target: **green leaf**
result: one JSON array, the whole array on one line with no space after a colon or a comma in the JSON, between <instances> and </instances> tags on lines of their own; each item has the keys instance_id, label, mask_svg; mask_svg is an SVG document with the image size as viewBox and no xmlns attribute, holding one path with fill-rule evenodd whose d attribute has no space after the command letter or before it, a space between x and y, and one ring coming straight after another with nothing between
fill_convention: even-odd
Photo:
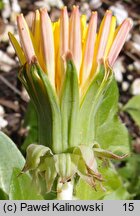
<instances>
[{"instance_id":1,"label":"green leaf","mask_svg":"<svg viewBox=\"0 0 140 216\"><path fill-rule=\"evenodd\" d=\"M38 167L38 171L42 173L45 172L44 176L46 183L45 192L47 187L47 193L50 193L56 177L57 175L56 169L55 166L55 161L53 157L54 156L50 156L45 158L44 159L41 163L40 163Z\"/></svg>"},{"instance_id":2,"label":"green leaf","mask_svg":"<svg viewBox=\"0 0 140 216\"><path fill-rule=\"evenodd\" d=\"M140 158L139 154L132 153L131 157L127 158L125 162L125 166L119 168L118 171L119 173L122 177L125 184L127 188L127 189L131 195L132 197L133 195L134 199L139 196L140 198L140 189L139 191L140 185Z\"/></svg>"},{"instance_id":3,"label":"green leaf","mask_svg":"<svg viewBox=\"0 0 140 216\"><path fill-rule=\"evenodd\" d=\"M125 188L123 186L121 179L112 164L110 167L103 167L100 162L100 166L99 171L102 175L103 177L102 188L100 184L100 183L97 182L96 190L89 185L84 181L81 178L76 187L76 192L75 194L78 199L85 200L96 200L107 199L108 196L109 200L112 195L112 198L110 199L118 199L118 196L119 198L120 199L128 199L129 197L129 195ZM120 190L120 194L119 193L118 195L118 190ZM113 194L117 193L117 195L116 196ZM98 162L99 164L99 161ZM120 198L119 196L120 195Z\"/></svg>"},{"instance_id":4,"label":"green leaf","mask_svg":"<svg viewBox=\"0 0 140 216\"><path fill-rule=\"evenodd\" d=\"M101 99L100 97L97 101L96 100L97 98L97 96L99 92L99 90L103 81L104 75L104 68L105 67L101 66L98 73L97 74L93 80L88 88L88 89L82 100L80 105L79 124L79 135L80 139L79 143L81 144L88 145L93 143L94 135L94 128L95 130L94 120L92 123L92 127L91 126L90 121L91 123L91 117L93 112L96 112L96 108L97 109ZM90 135L89 133L91 129L92 128L92 133Z\"/></svg>"},{"instance_id":5,"label":"green leaf","mask_svg":"<svg viewBox=\"0 0 140 216\"><path fill-rule=\"evenodd\" d=\"M93 148L85 145L79 145L78 147L74 149L73 153L82 157L84 162L85 162L85 165L94 172L97 172L97 165L96 160L94 155L94 151L91 149Z\"/></svg>"},{"instance_id":6,"label":"green leaf","mask_svg":"<svg viewBox=\"0 0 140 216\"><path fill-rule=\"evenodd\" d=\"M30 175L23 173L25 174L20 174L20 169L15 168L12 175L10 187L9 199L12 200L43 200L43 197L40 195L32 181Z\"/></svg>"},{"instance_id":7,"label":"green leaf","mask_svg":"<svg viewBox=\"0 0 140 216\"><path fill-rule=\"evenodd\" d=\"M140 126L140 95L139 95L132 97L124 107L123 110L124 111L130 114L130 115L137 125Z\"/></svg>"},{"instance_id":8,"label":"green leaf","mask_svg":"<svg viewBox=\"0 0 140 216\"><path fill-rule=\"evenodd\" d=\"M52 191L50 193L46 193L44 196L44 199L47 200L56 200L57 198L57 196L56 192Z\"/></svg>"},{"instance_id":9,"label":"green leaf","mask_svg":"<svg viewBox=\"0 0 140 216\"><path fill-rule=\"evenodd\" d=\"M4 8L4 4L2 0L0 0L0 11Z\"/></svg>"},{"instance_id":10,"label":"green leaf","mask_svg":"<svg viewBox=\"0 0 140 216\"><path fill-rule=\"evenodd\" d=\"M118 90L116 82L114 78L112 76L112 79L104 96L104 98L96 114L96 121L95 119L96 131L95 140L100 144L101 148L111 151L114 153L119 154L124 154L129 153L129 139L128 132L125 126L118 117L117 115L118 105Z\"/></svg>"},{"instance_id":11,"label":"green leaf","mask_svg":"<svg viewBox=\"0 0 140 216\"><path fill-rule=\"evenodd\" d=\"M36 111L38 116L38 126L39 144L44 145L50 148L51 148L54 153L58 153L61 152L62 147L61 136L61 115L58 100L58 98L55 92L48 79L47 74L45 74L37 63L36 63L29 65L27 64L23 67L19 73L19 78L25 87L29 94L35 106Z\"/></svg>"},{"instance_id":12,"label":"green leaf","mask_svg":"<svg viewBox=\"0 0 140 216\"><path fill-rule=\"evenodd\" d=\"M52 154L51 150L48 147L41 145L32 144L28 146L27 150L26 163L23 169L24 173L25 172L28 170L32 170L37 169L41 159L41 157L45 156L47 154L51 156Z\"/></svg>"},{"instance_id":13,"label":"green leaf","mask_svg":"<svg viewBox=\"0 0 140 216\"><path fill-rule=\"evenodd\" d=\"M37 90L39 92L38 97L39 102L40 100L41 105L41 109L40 111L44 112L44 116L39 120L40 134L42 129L42 131L44 131L42 136L45 142L46 138L51 137L47 146L51 148L54 153L59 153L62 151L61 126L61 115L58 100L57 96L54 91L53 88L50 83L47 76L41 69L37 63L32 69L32 74L34 79L35 71L38 72L36 73L40 76L41 86L37 76L35 78L36 79L35 86L37 87L36 92ZM40 112L38 117L42 116ZM39 90L38 87L38 85L39 86Z\"/></svg>"},{"instance_id":14,"label":"green leaf","mask_svg":"<svg viewBox=\"0 0 140 216\"><path fill-rule=\"evenodd\" d=\"M45 177L47 189L47 192L51 192L52 187L54 183L55 177L56 179L57 174L55 166L55 163L53 157L48 157L47 159L46 157L45 163L46 161L46 166Z\"/></svg>"},{"instance_id":15,"label":"green leaf","mask_svg":"<svg viewBox=\"0 0 140 216\"><path fill-rule=\"evenodd\" d=\"M123 185L122 187L120 187L110 194L105 196L104 199L105 200L126 200L130 199L130 195L124 187Z\"/></svg>"},{"instance_id":16,"label":"green leaf","mask_svg":"<svg viewBox=\"0 0 140 216\"><path fill-rule=\"evenodd\" d=\"M113 76L112 76L109 84L99 108L97 113L96 116L96 124L97 128L99 127L108 121L114 118L114 114L115 116L118 110L118 105L119 93L118 89L117 84Z\"/></svg>"},{"instance_id":17,"label":"green leaf","mask_svg":"<svg viewBox=\"0 0 140 216\"><path fill-rule=\"evenodd\" d=\"M37 114L34 106L32 102L29 102L26 112L24 120L24 126L28 131L27 137L25 138L24 142L21 147L21 150L25 153L26 150L29 145L33 143L38 143L38 129L37 118Z\"/></svg>"},{"instance_id":18,"label":"green leaf","mask_svg":"<svg viewBox=\"0 0 140 216\"><path fill-rule=\"evenodd\" d=\"M120 154L118 155L124 154L128 154L130 150L129 147L129 141L128 132L126 128L122 123L116 116L115 118L110 121L107 122L103 125L99 127L96 135L96 139L99 144L100 142L101 147L104 149L106 149L116 154Z\"/></svg>"},{"instance_id":19,"label":"green leaf","mask_svg":"<svg viewBox=\"0 0 140 216\"><path fill-rule=\"evenodd\" d=\"M76 69L72 61L70 60L68 61L67 62L67 68L65 77L62 89L60 103L62 119L62 134L63 140L62 138L63 146L63 151L65 151L69 148L75 146L77 146L77 138L78 134L77 131L78 127L77 122L78 124L79 105L79 91L77 74Z\"/></svg>"},{"instance_id":20,"label":"green leaf","mask_svg":"<svg viewBox=\"0 0 140 216\"><path fill-rule=\"evenodd\" d=\"M0 188L0 200L8 200L9 198L7 194Z\"/></svg>"},{"instance_id":21,"label":"green leaf","mask_svg":"<svg viewBox=\"0 0 140 216\"><path fill-rule=\"evenodd\" d=\"M0 132L0 187L5 193L9 194L10 179L11 179L12 172L14 167L16 167L20 169L22 169L24 165L25 161L22 155L16 146L4 133Z\"/></svg>"},{"instance_id":22,"label":"green leaf","mask_svg":"<svg viewBox=\"0 0 140 216\"><path fill-rule=\"evenodd\" d=\"M94 152L96 156L97 157L102 158L106 158L118 160L121 160L127 157L128 155L129 154L122 155L120 156L113 153L107 150L104 150L100 148L94 148Z\"/></svg>"}]
</instances>

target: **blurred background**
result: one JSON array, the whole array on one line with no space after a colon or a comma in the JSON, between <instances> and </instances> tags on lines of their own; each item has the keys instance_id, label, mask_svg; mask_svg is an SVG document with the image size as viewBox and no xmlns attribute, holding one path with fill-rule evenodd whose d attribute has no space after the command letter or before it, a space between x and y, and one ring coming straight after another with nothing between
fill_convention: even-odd
<instances>
[{"instance_id":1,"label":"blurred background","mask_svg":"<svg viewBox=\"0 0 140 216\"><path fill-rule=\"evenodd\" d=\"M13 48L9 42L8 35L9 31L17 35L16 20L16 15L22 12L29 21L31 19L32 11L42 7L46 7L53 21L57 20L60 14L60 10L65 4L68 8L68 12L72 11L72 5L79 5L80 12L87 15L87 20L88 20L93 10L97 10L99 15L99 20L101 20L106 10L108 9L112 10L117 19L119 25L125 18L129 17L133 20L134 26L128 37L127 41L114 67L115 76L118 83L120 93L119 108L119 113L120 117L128 129L130 138L131 157L118 165L120 175L133 199L140 199L140 0L83 0L79 1L71 0L44 0L40 1L34 0L31 1L27 0L0 0L0 129L3 131L19 146L23 145L22 150L25 151L27 145L37 138L36 130L37 126L35 113L33 112L32 105L28 106L29 99L27 94L17 77L17 73L19 69L19 65Z\"/></svg>"}]
</instances>

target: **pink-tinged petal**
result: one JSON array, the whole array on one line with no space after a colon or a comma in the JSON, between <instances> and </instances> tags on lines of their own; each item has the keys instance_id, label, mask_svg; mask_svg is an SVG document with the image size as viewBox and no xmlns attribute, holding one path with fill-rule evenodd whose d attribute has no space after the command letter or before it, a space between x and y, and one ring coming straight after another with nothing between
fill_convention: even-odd
<instances>
[{"instance_id":1,"label":"pink-tinged petal","mask_svg":"<svg viewBox=\"0 0 140 216\"><path fill-rule=\"evenodd\" d=\"M101 25L99 32L98 47L97 61L101 59L103 59L107 43L110 30L111 19L112 17L112 12L110 11L106 11L106 13L102 22Z\"/></svg>"},{"instance_id":2,"label":"pink-tinged petal","mask_svg":"<svg viewBox=\"0 0 140 216\"><path fill-rule=\"evenodd\" d=\"M63 56L68 50L69 33L69 20L68 16L67 9L65 6L61 11L60 22L60 56Z\"/></svg>"},{"instance_id":3,"label":"pink-tinged petal","mask_svg":"<svg viewBox=\"0 0 140 216\"><path fill-rule=\"evenodd\" d=\"M25 18L27 24L31 32L32 32L33 28L34 21L35 17L35 13L33 12L29 12L29 13Z\"/></svg>"},{"instance_id":4,"label":"pink-tinged petal","mask_svg":"<svg viewBox=\"0 0 140 216\"><path fill-rule=\"evenodd\" d=\"M48 77L50 81L51 82L53 87L55 86L55 61L54 44L54 39L53 34L52 25L51 21L49 17L46 9L41 9L40 11L41 27L41 31L42 37L41 41L42 45L43 56L46 67L46 71L48 75Z\"/></svg>"},{"instance_id":5,"label":"pink-tinged petal","mask_svg":"<svg viewBox=\"0 0 140 216\"><path fill-rule=\"evenodd\" d=\"M125 42L129 32L132 27L132 21L129 19L125 19L127 20L124 20L119 29L112 45L109 52L108 57L108 61L110 66L112 67L114 64L123 46Z\"/></svg>"},{"instance_id":6,"label":"pink-tinged petal","mask_svg":"<svg viewBox=\"0 0 140 216\"><path fill-rule=\"evenodd\" d=\"M30 36L29 30L25 20L22 14L18 16L17 17L17 24L20 38L23 50L25 54L27 61L30 63L33 56L35 56L35 52L33 46Z\"/></svg>"},{"instance_id":7,"label":"pink-tinged petal","mask_svg":"<svg viewBox=\"0 0 140 216\"><path fill-rule=\"evenodd\" d=\"M71 52L73 56L73 59L79 76L81 62L82 52L81 35L81 24L80 19L79 8L74 6L73 9L72 14L70 20L69 37L69 49Z\"/></svg>"},{"instance_id":8,"label":"pink-tinged petal","mask_svg":"<svg viewBox=\"0 0 140 216\"><path fill-rule=\"evenodd\" d=\"M81 78L81 82L86 81L89 76L92 66L93 62L94 51L94 47L96 38L97 24L97 12L93 12L90 20L88 30L86 42L84 50L84 55L82 65L80 77Z\"/></svg>"}]
</instances>

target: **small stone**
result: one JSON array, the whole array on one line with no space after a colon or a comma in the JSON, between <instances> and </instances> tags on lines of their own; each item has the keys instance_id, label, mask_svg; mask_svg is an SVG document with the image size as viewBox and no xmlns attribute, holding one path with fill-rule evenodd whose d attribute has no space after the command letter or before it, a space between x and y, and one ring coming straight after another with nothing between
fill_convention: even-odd
<instances>
[{"instance_id":1,"label":"small stone","mask_svg":"<svg viewBox=\"0 0 140 216\"><path fill-rule=\"evenodd\" d=\"M50 7L45 1L36 1L35 4L38 8L46 8L48 12L49 11L50 11L51 8Z\"/></svg>"},{"instance_id":2,"label":"small stone","mask_svg":"<svg viewBox=\"0 0 140 216\"><path fill-rule=\"evenodd\" d=\"M19 4L17 0L11 0L11 4L12 14L11 12L10 18L11 22L15 23L16 21L17 16L20 12L21 14L21 9Z\"/></svg>"},{"instance_id":3,"label":"small stone","mask_svg":"<svg viewBox=\"0 0 140 216\"><path fill-rule=\"evenodd\" d=\"M3 118L5 113L4 109L0 104L0 129L6 127L8 124L8 122Z\"/></svg>"},{"instance_id":4,"label":"small stone","mask_svg":"<svg viewBox=\"0 0 140 216\"><path fill-rule=\"evenodd\" d=\"M134 69L134 65L133 64L129 64L127 67L127 68L129 71L133 71Z\"/></svg>"},{"instance_id":5,"label":"small stone","mask_svg":"<svg viewBox=\"0 0 140 216\"><path fill-rule=\"evenodd\" d=\"M0 50L0 62L3 63L10 65L15 65L15 61L11 58L4 52Z\"/></svg>"},{"instance_id":6,"label":"small stone","mask_svg":"<svg viewBox=\"0 0 140 216\"><path fill-rule=\"evenodd\" d=\"M60 17L60 12L61 14L60 9L55 8L54 7L51 11L50 17L52 22L54 22L58 21Z\"/></svg>"},{"instance_id":7,"label":"small stone","mask_svg":"<svg viewBox=\"0 0 140 216\"><path fill-rule=\"evenodd\" d=\"M27 102L29 102L30 99L28 94L25 88L23 86L22 93L22 98Z\"/></svg>"},{"instance_id":8,"label":"small stone","mask_svg":"<svg viewBox=\"0 0 140 216\"><path fill-rule=\"evenodd\" d=\"M118 72L118 70L122 72L123 73L127 72L126 71L125 68L123 64L124 59L122 58L118 58L113 67L113 69L117 70Z\"/></svg>"},{"instance_id":9,"label":"small stone","mask_svg":"<svg viewBox=\"0 0 140 216\"><path fill-rule=\"evenodd\" d=\"M140 62L138 61L136 61L132 64L134 65L134 69L139 73L140 73Z\"/></svg>"},{"instance_id":10,"label":"small stone","mask_svg":"<svg viewBox=\"0 0 140 216\"><path fill-rule=\"evenodd\" d=\"M118 82L122 82L123 78L123 75L122 75L125 71L125 69L122 62L122 58L118 58L118 59L115 63L113 69L115 76L115 77Z\"/></svg>"},{"instance_id":11,"label":"small stone","mask_svg":"<svg viewBox=\"0 0 140 216\"><path fill-rule=\"evenodd\" d=\"M123 21L125 19L128 17L128 13L124 7L124 6L119 3L116 3L116 4L112 6L109 8L117 18L117 23L120 25Z\"/></svg>"},{"instance_id":12,"label":"small stone","mask_svg":"<svg viewBox=\"0 0 140 216\"><path fill-rule=\"evenodd\" d=\"M19 4L17 0L12 0L12 11L18 13L22 12L21 11L20 5Z\"/></svg>"},{"instance_id":13,"label":"small stone","mask_svg":"<svg viewBox=\"0 0 140 216\"><path fill-rule=\"evenodd\" d=\"M17 0L11 0L11 6L12 12L10 16L10 20L13 22L15 22L18 14L21 12L21 9L19 4Z\"/></svg>"},{"instance_id":14,"label":"small stone","mask_svg":"<svg viewBox=\"0 0 140 216\"><path fill-rule=\"evenodd\" d=\"M5 113L3 106L0 105L0 117L3 117Z\"/></svg>"},{"instance_id":15,"label":"small stone","mask_svg":"<svg viewBox=\"0 0 140 216\"><path fill-rule=\"evenodd\" d=\"M140 35L138 34L134 34L132 38L133 41L139 44L140 44Z\"/></svg>"},{"instance_id":16,"label":"small stone","mask_svg":"<svg viewBox=\"0 0 140 216\"><path fill-rule=\"evenodd\" d=\"M132 36L131 32L129 32L127 36L126 41L127 42L131 40ZM131 19L130 17L129 19Z\"/></svg>"},{"instance_id":17,"label":"small stone","mask_svg":"<svg viewBox=\"0 0 140 216\"><path fill-rule=\"evenodd\" d=\"M62 7L64 6L62 0L45 0L47 4L51 7L63 8Z\"/></svg>"},{"instance_id":18,"label":"small stone","mask_svg":"<svg viewBox=\"0 0 140 216\"><path fill-rule=\"evenodd\" d=\"M132 46L132 48L136 50L138 52L140 52L140 44L136 43L133 43Z\"/></svg>"},{"instance_id":19,"label":"small stone","mask_svg":"<svg viewBox=\"0 0 140 216\"><path fill-rule=\"evenodd\" d=\"M140 78L136 78L138 79L135 79L131 86L131 92L133 95L137 95L140 94Z\"/></svg>"},{"instance_id":20,"label":"small stone","mask_svg":"<svg viewBox=\"0 0 140 216\"><path fill-rule=\"evenodd\" d=\"M122 82L123 78L123 76L120 70L114 70L115 79L120 83Z\"/></svg>"},{"instance_id":21,"label":"small stone","mask_svg":"<svg viewBox=\"0 0 140 216\"><path fill-rule=\"evenodd\" d=\"M124 92L127 91L129 87L129 83L125 81L122 83L122 89Z\"/></svg>"},{"instance_id":22,"label":"small stone","mask_svg":"<svg viewBox=\"0 0 140 216\"><path fill-rule=\"evenodd\" d=\"M1 64L0 62L0 70L4 72L8 72L11 71L12 67L11 65Z\"/></svg>"},{"instance_id":23,"label":"small stone","mask_svg":"<svg viewBox=\"0 0 140 216\"><path fill-rule=\"evenodd\" d=\"M3 34L0 35L0 43L1 41L4 42L8 42L9 40L8 32L14 33L14 26L10 25L11 24L6 24L5 27Z\"/></svg>"},{"instance_id":24,"label":"small stone","mask_svg":"<svg viewBox=\"0 0 140 216\"><path fill-rule=\"evenodd\" d=\"M82 7L83 11L85 11L89 9L89 4L85 2L83 3L81 9Z\"/></svg>"},{"instance_id":25,"label":"small stone","mask_svg":"<svg viewBox=\"0 0 140 216\"><path fill-rule=\"evenodd\" d=\"M84 2L81 7L80 9L81 13L81 14L85 14L87 17L87 21L89 19L91 15L91 11L89 7L89 4L85 2Z\"/></svg>"},{"instance_id":26,"label":"small stone","mask_svg":"<svg viewBox=\"0 0 140 216\"><path fill-rule=\"evenodd\" d=\"M99 8L102 4L101 0L90 0L89 3L91 9L95 9Z\"/></svg>"},{"instance_id":27,"label":"small stone","mask_svg":"<svg viewBox=\"0 0 140 216\"><path fill-rule=\"evenodd\" d=\"M10 17L11 13L11 9L9 0L3 0L4 7L2 11L2 16L5 20Z\"/></svg>"},{"instance_id":28,"label":"small stone","mask_svg":"<svg viewBox=\"0 0 140 216\"><path fill-rule=\"evenodd\" d=\"M20 0L20 7L23 9L27 9L27 0Z\"/></svg>"},{"instance_id":29,"label":"small stone","mask_svg":"<svg viewBox=\"0 0 140 216\"><path fill-rule=\"evenodd\" d=\"M131 81L132 79L133 81L133 77L130 73L127 77L127 79Z\"/></svg>"},{"instance_id":30,"label":"small stone","mask_svg":"<svg viewBox=\"0 0 140 216\"><path fill-rule=\"evenodd\" d=\"M8 122L4 119L1 117L0 118L0 129L5 128L8 124Z\"/></svg>"},{"instance_id":31,"label":"small stone","mask_svg":"<svg viewBox=\"0 0 140 216\"><path fill-rule=\"evenodd\" d=\"M9 72L12 68L14 65L15 67L16 62L11 58L4 52L0 50L0 70L5 72Z\"/></svg>"},{"instance_id":32,"label":"small stone","mask_svg":"<svg viewBox=\"0 0 140 216\"><path fill-rule=\"evenodd\" d=\"M125 48L126 50L131 52L132 53L137 55L140 56L140 44L137 43L132 41L128 41L127 43L126 41Z\"/></svg>"},{"instance_id":33,"label":"small stone","mask_svg":"<svg viewBox=\"0 0 140 216\"><path fill-rule=\"evenodd\" d=\"M64 6L62 1L60 0L45 0L43 1L39 1L35 2L35 5L40 8L40 7L44 7L47 8L48 11L52 10L51 9L51 7L56 7L60 9L61 8Z\"/></svg>"},{"instance_id":34,"label":"small stone","mask_svg":"<svg viewBox=\"0 0 140 216\"><path fill-rule=\"evenodd\" d=\"M17 56L15 57L15 61L19 63L19 60Z\"/></svg>"},{"instance_id":35,"label":"small stone","mask_svg":"<svg viewBox=\"0 0 140 216\"><path fill-rule=\"evenodd\" d=\"M6 50L8 54L13 56L15 53L15 52L11 44L7 47L7 49Z\"/></svg>"}]
</instances>

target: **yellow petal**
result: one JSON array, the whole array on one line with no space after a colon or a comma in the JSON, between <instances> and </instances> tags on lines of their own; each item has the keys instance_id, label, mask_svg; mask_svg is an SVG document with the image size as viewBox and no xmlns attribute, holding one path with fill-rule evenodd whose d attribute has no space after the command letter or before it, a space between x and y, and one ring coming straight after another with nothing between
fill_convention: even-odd
<instances>
[{"instance_id":1,"label":"yellow petal","mask_svg":"<svg viewBox=\"0 0 140 216\"><path fill-rule=\"evenodd\" d=\"M8 34L11 42L13 46L18 57L21 64L22 65L24 65L26 61L26 59L23 51L19 43L12 33L9 32Z\"/></svg>"},{"instance_id":2,"label":"yellow petal","mask_svg":"<svg viewBox=\"0 0 140 216\"><path fill-rule=\"evenodd\" d=\"M59 44L60 38L60 21L58 21L54 23L53 26L53 30L54 42L55 54L55 58L57 61L56 57L56 53L57 55L59 48L60 50L60 42Z\"/></svg>"},{"instance_id":3,"label":"yellow petal","mask_svg":"<svg viewBox=\"0 0 140 216\"><path fill-rule=\"evenodd\" d=\"M111 21L110 30L107 43L105 52L104 57L105 59L111 46L113 41L115 32L116 24L116 18L117 17L113 16Z\"/></svg>"},{"instance_id":4,"label":"yellow petal","mask_svg":"<svg viewBox=\"0 0 140 216\"><path fill-rule=\"evenodd\" d=\"M69 38L69 19L66 6L61 10L60 21L58 26L56 23L54 32L55 48L55 53L56 59L55 57L56 63L56 88L58 93L59 95L59 93L63 79L66 69L66 61L63 60L63 55L64 57L68 50L68 48L69 42L68 44Z\"/></svg>"},{"instance_id":5,"label":"yellow petal","mask_svg":"<svg viewBox=\"0 0 140 216\"><path fill-rule=\"evenodd\" d=\"M35 52L40 65L43 71L47 70L46 69L44 61L42 52L41 47L41 35L40 20L40 15L39 10L36 10L35 13L33 26L32 30L32 34L30 33L33 45L34 45Z\"/></svg>"},{"instance_id":6,"label":"yellow petal","mask_svg":"<svg viewBox=\"0 0 140 216\"><path fill-rule=\"evenodd\" d=\"M86 36L87 30L87 25L86 21L87 23L87 19L86 15L81 15L81 34L82 46L84 44Z\"/></svg>"},{"instance_id":7,"label":"yellow petal","mask_svg":"<svg viewBox=\"0 0 140 216\"><path fill-rule=\"evenodd\" d=\"M33 37L34 37L37 49L37 51L39 51L40 43L40 35L41 37L40 32L40 15L38 10L35 11L35 16L34 23L32 31L33 33Z\"/></svg>"},{"instance_id":8,"label":"yellow petal","mask_svg":"<svg viewBox=\"0 0 140 216\"><path fill-rule=\"evenodd\" d=\"M60 42L59 44L60 40L60 19L59 21L54 23L54 38L55 54L55 79L56 91L59 92L61 83L61 70L60 55Z\"/></svg>"}]
</instances>

